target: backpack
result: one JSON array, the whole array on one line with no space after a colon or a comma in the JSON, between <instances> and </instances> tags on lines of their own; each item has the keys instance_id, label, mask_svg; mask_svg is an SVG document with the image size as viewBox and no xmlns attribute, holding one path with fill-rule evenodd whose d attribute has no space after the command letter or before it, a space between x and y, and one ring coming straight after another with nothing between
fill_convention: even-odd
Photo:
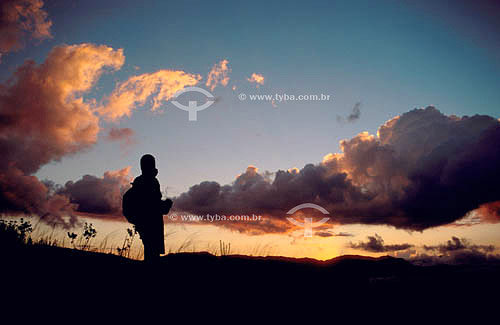
<instances>
[{"instance_id":1,"label":"backpack","mask_svg":"<svg viewBox=\"0 0 500 325\"><path fill-rule=\"evenodd\" d=\"M132 224L136 224L137 220L138 198L137 188L133 186L125 192L122 199L122 212L128 222Z\"/></svg>"}]
</instances>

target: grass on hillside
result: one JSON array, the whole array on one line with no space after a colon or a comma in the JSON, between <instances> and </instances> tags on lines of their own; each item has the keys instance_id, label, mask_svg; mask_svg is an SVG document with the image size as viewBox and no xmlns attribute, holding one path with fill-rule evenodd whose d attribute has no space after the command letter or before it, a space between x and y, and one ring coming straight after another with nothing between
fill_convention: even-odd
<instances>
[{"instance_id":1,"label":"grass on hillside","mask_svg":"<svg viewBox=\"0 0 500 325\"><path fill-rule=\"evenodd\" d=\"M126 234L122 241L118 244L113 245L108 242L109 234L99 241L95 239L97 235L98 231L92 223L85 222L81 230L69 231L56 227L52 227L48 229L41 229L38 222L34 227L29 220L22 218L18 220L8 220L0 219L0 248L7 248L22 245L39 245L69 248L78 250L112 254L131 259L139 260L143 260L143 249L141 240L134 226L126 229ZM176 248L167 248L167 254L187 252L207 252L213 255L222 256L237 254L252 256L269 256L273 248L269 245L259 245L250 249L245 252L236 252L231 248L231 244L221 240L217 243L210 243L203 249L197 249L196 240L194 234L186 237L182 243ZM174 234L168 232L165 237Z\"/></svg>"}]
</instances>

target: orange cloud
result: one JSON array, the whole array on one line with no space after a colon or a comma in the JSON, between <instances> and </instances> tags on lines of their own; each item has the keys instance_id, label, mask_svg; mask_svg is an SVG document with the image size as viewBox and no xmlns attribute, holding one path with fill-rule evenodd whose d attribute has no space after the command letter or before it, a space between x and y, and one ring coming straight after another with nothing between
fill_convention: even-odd
<instances>
[{"instance_id":1,"label":"orange cloud","mask_svg":"<svg viewBox=\"0 0 500 325\"><path fill-rule=\"evenodd\" d=\"M125 116L131 116L133 110L140 106L144 105L148 99L152 99L153 104L151 110L154 111L158 109L162 103L171 99L176 92L188 86L196 85L201 79L201 75L191 74L182 71L162 70L152 73L147 73L129 78L128 80L119 84L111 94L105 99L106 104L99 108L99 113L106 118L113 121Z\"/></svg>"},{"instance_id":2,"label":"orange cloud","mask_svg":"<svg viewBox=\"0 0 500 325\"><path fill-rule=\"evenodd\" d=\"M13 165L28 173L35 172L42 165L88 147L96 142L99 130L98 117L93 113L94 109L92 102L85 101L82 95L94 86L106 66L117 70L124 64L124 57L121 49L115 50L104 45L82 44L59 46L54 48L42 64L36 65L34 61L28 60L18 68L10 82L2 86L3 95L0 99L0 115L4 121L0 127L1 143L13 146L4 157L4 164Z\"/></svg>"},{"instance_id":3,"label":"orange cloud","mask_svg":"<svg viewBox=\"0 0 500 325\"><path fill-rule=\"evenodd\" d=\"M265 80L264 76L261 74L256 73L252 73L251 77L246 79L251 83L256 83L257 85L257 87L264 84L264 80Z\"/></svg>"},{"instance_id":4,"label":"orange cloud","mask_svg":"<svg viewBox=\"0 0 500 325\"><path fill-rule=\"evenodd\" d=\"M479 206L479 208L475 210L474 211L478 213L479 216L483 222L492 223L496 223L500 222L500 201L496 201L494 202L486 203Z\"/></svg>"},{"instance_id":5,"label":"orange cloud","mask_svg":"<svg viewBox=\"0 0 500 325\"><path fill-rule=\"evenodd\" d=\"M42 9L44 2L40 0L8 0L1 3L0 14L0 58L5 53L18 50L23 47L23 40L27 34L36 39L43 39L52 37L50 30L52 22L46 18L48 17L47 13Z\"/></svg>"},{"instance_id":6,"label":"orange cloud","mask_svg":"<svg viewBox=\"0 0 500 325\"><path fill-rule=\"evenodd\" d=\"M219 83L223 86L227 86L230 78L229 79L228 73L232 71L228 66L229 61L225 59L214 65L208 75L207 81L205 85L206 85L212 92Z\"/></svg>"}]
</instances>

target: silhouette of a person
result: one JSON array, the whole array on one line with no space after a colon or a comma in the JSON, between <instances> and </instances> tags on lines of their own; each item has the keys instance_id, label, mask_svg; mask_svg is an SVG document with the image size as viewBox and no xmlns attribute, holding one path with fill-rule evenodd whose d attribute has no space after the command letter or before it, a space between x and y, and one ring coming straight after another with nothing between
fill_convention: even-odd
<instances>
[{"instance_id":1,"label":"silhouette of a person","mask_svg":"<svg viewBox=\"0 0 500 325\"><path fill-rule=\"evenodd\" d=\"M133 186L137 188L139 210L137 218L136 228L144 245L144 260L149 262L157 260L160 255L165 253L164 238L164 233L163 214L167 214L173 202L168 198L164 201L160 200L162 196L159 183L156 177L158 172L155 166L155 159L150 153L142 156L140 163L142 174L134 179Z\"/></svg>"}]
</instances>

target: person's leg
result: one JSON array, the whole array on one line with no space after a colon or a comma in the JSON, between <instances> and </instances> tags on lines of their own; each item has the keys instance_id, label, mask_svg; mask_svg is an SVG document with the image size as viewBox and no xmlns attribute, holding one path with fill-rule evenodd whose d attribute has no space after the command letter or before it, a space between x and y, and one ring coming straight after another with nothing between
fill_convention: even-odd
<instances>
[{"instance_id":1,"label":"person's leg","mask_svg":"<svg viewBox=\"0 0 500 325\"><path fill-rule=\"evenodd\" d=\"M147 242L148 241L143 241L144 247L144 261L149 262L153 262L159 259L160 256L152 244Z\"/></svg>"}]
</instances>

